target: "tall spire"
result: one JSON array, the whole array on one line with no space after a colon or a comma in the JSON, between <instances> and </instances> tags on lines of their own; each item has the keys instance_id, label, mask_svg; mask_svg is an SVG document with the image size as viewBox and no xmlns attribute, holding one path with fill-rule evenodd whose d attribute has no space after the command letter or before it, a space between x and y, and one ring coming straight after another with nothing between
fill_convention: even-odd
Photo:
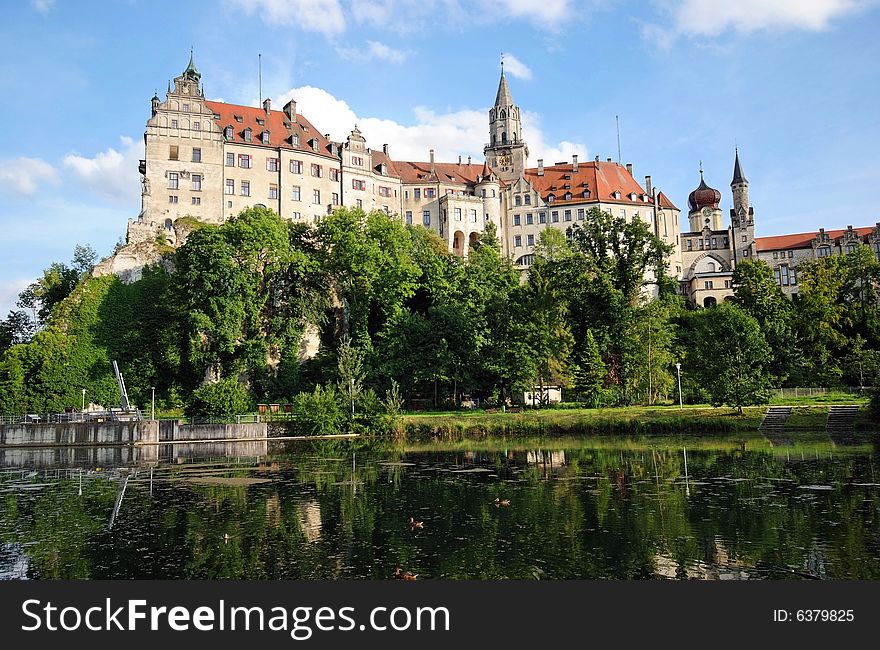
<instances>
[{"instance_id":1,"label":"tall spire","mask_svg":"<svg viewBox=\"0 0 880 650\"><path fill-rule=\"evenodd\" d=\"M502 64L502 68L498 91L497 94L495 104L496 107L505 106L509 106L513 104L512 98L509 89L503 69L503 62Z\"/></svg>"},{"instance_id":2,"label":"tall spire","mask_svg":"<svg viewBox=\"0 0 880 650\"><path fill-rule=\"evenodd\" d=\"M741 166L738 155L738 148L736 148L735 163L731 185L743 184L748 182L744 175L742 171Z\"/></svg>"},{"instance_id":3,"label":"tall spire","mask_svg":"<svg viewBox=\"0 0 880 650\"><path fill-rule=\"evenodd\" d=\"M193 80L197 82L200 80L201 75L194 63L193 49L191 47L191 53L188 65L187 66L183 73L183 76L188 77Z\"/></svg>"}]
</instances>

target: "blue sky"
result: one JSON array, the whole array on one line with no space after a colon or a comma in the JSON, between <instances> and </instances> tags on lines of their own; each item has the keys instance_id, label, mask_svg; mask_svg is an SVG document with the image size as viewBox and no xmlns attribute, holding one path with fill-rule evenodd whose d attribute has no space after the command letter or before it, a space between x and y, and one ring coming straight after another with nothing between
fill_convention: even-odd
<instances>
[{"instance_id":1,"label":"blue sky","mask_svg":"<svg viewBox=\"0 0 880 650\"><path fill-rule=\"evenodd\" d=\"M655 0L650 2L547 0L225 0L218 2L20 0L4 2L6 18L0 30L0 71L6 90L1 111L5 128L0 149L0 318L13 306L18 292L53 261L69 261L76 243L90 243L102 256L108 254L140 207L137 165L152 94L184 69L192 45L208 98L255 105L258 100L258 53L262 55L263 94L278 108L291 96L316 127L340 140L357 123L373 147L389 142L392 158L425 160L432 146L440 159L455 160L459 154L482 160L482 145L488 138L486 113L495 96L502 52L514 100L524 112L524 136L531 150L530 162L617 157L616 114L620 119L622 162L632 162L637 181L648 175L681 209L698 181L700 160L708 183L722 191L727 209L735 143L749 180L759 236L880 222L875 196L880 176L880 77L875 66L880 57L878 0Z\"/></svg>"}]
</instances>

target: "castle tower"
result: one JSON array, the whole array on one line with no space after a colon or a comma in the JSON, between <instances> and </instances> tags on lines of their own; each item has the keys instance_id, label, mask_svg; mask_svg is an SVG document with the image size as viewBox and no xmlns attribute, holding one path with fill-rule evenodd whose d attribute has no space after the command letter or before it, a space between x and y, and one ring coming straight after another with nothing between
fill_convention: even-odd
<instances>
[{"instance_id":1,"label":"castle tower","mask_svg":"<svg viewBox=\"0 0 880 650\"><path fill-rule=\"evenodd\" d=\"M742 171L737 149L735 155L735 161L731 186L733 201L733 206L730 211L734 251L736 260L756 256L754 225L754 211L749 202L749 184Z\"/></svg>"},{"instance_id":2,"label":"castle tower","mask_svg":"<svg viewBox=\"0 0 880 650\"><path fill-rule=\"evenodd\" d=\"M722 213L719 206L721 195L720 191L709 186L704 181L702 167L700 173L701 180L699 185L688 197L689 211L690 232L700 232L707 228L712 231L718 231L722 229Z\"/></svg>"},{"instance_id":3,"label":"castle tower","mask_svg":"<svg viewBox=\"0 0 880 650\"><path fill-rule=\"evenodd\" d=\"M505 181L514 180L523 175L527 163L528 149L522 138L522 132L520 110L513 102L504 72L502 62L502 71L495 103L489 112L489 142L484 149L484 154L490 167L497 172L500 178Z\"/></svg>"}]
</instances>

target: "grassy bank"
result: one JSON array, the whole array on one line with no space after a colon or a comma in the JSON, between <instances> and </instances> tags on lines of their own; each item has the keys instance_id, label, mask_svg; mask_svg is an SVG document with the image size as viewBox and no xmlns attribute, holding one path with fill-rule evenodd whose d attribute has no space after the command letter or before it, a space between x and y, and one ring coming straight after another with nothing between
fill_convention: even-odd
<instances>
[{"instance_id":1,"label":"grassy bank","mask_svg":"<svg viewBox=\"0 0 880 650\"><path fill-rule=\"evenodd\" d=\"M682 409L662 405L661 407L629 407L594 409L560 409L528 410L518 413L487 413L483 411L408 414L402 417L402 427L407 439L437 439L478 438L488 436L643 435L673 434L707 435L757 432L767 406L745 408L742 416L734 408L688 407ZM828 412L828 406L814 403L806 406L795 405L791 417L786 424L786 431L824 431ZM863 412L857 422L857 429L861 431L876 431L876 424Z\"/></svg>"}]
</instances>

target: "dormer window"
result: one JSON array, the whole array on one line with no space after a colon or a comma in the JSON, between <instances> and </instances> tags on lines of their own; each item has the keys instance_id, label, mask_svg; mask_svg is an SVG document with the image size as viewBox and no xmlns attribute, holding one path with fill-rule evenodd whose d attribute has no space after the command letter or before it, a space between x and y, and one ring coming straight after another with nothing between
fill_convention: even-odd
<instances>
[{"instance_id":1,"label":"dormer window","mask_svg":"<svg viewBox=\"0 0 880 650\"><path fill-rule=\"evenodd\" d=\"M315 138L309 140L309 145L313 152L318 152L318 143L317 139L313 139Z\"/></svg>"},{"instance_id":2,"label":"dormer window","mask_svg":"<svg viewBox=\"0 0 880 650\"><path fill-rule=\"evenodd\" d=\"M297 134L292 134L291 137L291 142L292 146L297 147L299 146L299 135Z\"/></svg>"},{"instance_id":3,"label":"dormer window","mask_svg":"<svg viewBox=\"0 0 880 650\"><path fill-rule=\"evenodd\" d=\"M257 121L258 125L265 125L265 120L260 118L257 118Z\"/></svg>"},{"instance_id":4,"label":"dormer window","mask_svg":"<svg viewBox=\"0 0 880 650\"><path fill-rule=\"evenodd\" d=\"M269 139L270 135L269 131L263 131L261 134L261 138L262 144L267 145L268 145L270 140Z\"/></svg>"},{"instance_id":5,"label":"dormer window","mask_svg":"<svg viewBox=\"0 0 880 650\"><path fill-rule=\"evenodd\" d=\"M233 139L234 135L234 131L233 127L230 125L225 127L224 132L224 136L225 140L230 141Z\"/></svg>"},{"instance_id":6,"label":"dormer window","mask_svg":"<svg viewBox=\"0 0 880 650\"><path fill-rule=\"evenodd\" d=\"M243 133L243 137L245 142L252 142L252 129L249 127L245 129Z\"/></svg>"},{"instance_id":7,"label":"dormer window","mask_svg":"<svg viewBox=\"0 0 880 650\"><path fill-rule=\"evenodd\" d=\"M615 190L613 193L613 198L618 199L620 199L621 195L620 191L619 190Z\"/></svg>"},{"instance_id":8,"label":"dormer window","mask_svg":"<svg viewBox=\"0 0 880 650\"><path fill-rule=\"evenodd\" d=\"M565 196L565 200L570 200L572 199L572 195L571 192L566 192Z\"/></svg>"},{"instance_id":9,"label":"dormer window","mask_svg":"<svg viewBox=\"0 0 880 650\"><path fill-rule=\"evenodd\" d=\"M629 197L631 201L635 201L637 195L634 193L630 193Z\"/></svg>"},{"instance_id":10,"label":"dormer window","mask_svg":"<svg viewBox=\"0 0 880 650\"><path fill-rule=\"evenodd\" d=\"M583 192L583 197L586 198L590 198L591 194L590 190L589 189L585 189Z\"/></svg>"},{"instance_id":11,"label":"dormer window","mask_svg":"<svg viewBox=\"0 0 880 650\"><path fill-rule=\"evenodd\" d=\"M551 193L551 194L548 195L547 202L549 203L553 203L555 200L555 195Z\"/></svg>"},{"instance_id":12,"label":"dormer window","mask_svg":"<svg viewBox=\"0 0 880 650\"><path fill-rule=\"evenodd\" d=\"M384 163L380 163L379 170L382 175L387 175L387 164L383 162Z\"/></svg>"},{"instance_id":13,"label":"dormer window","mask_svg":"<svg viewBox=\"0 0 880 650\"><path fill-rule=\"evenodd\" d=\"M236 122L241 123L243 122L243 117L239 115L234 115Z\"/></svg>"}]
</instances>

